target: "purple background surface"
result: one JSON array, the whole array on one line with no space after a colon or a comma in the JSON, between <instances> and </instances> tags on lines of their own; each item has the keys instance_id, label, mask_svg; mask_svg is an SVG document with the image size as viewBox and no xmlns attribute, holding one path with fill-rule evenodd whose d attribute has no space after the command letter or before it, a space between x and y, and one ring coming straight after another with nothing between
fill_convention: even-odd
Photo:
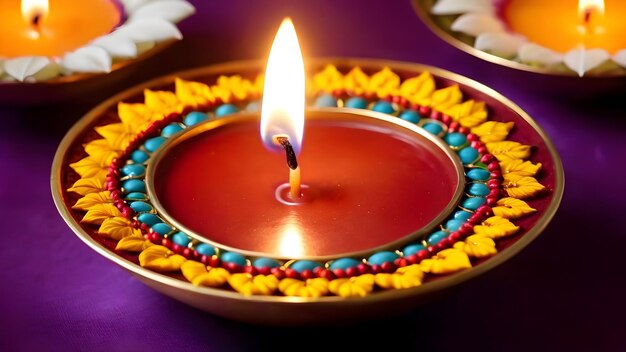
<instances>
[{"instance_id":1,"label":"purple background surface","mask_svg":"<svg viewBox=\"0 0 626 352\"><path fill-rule=\"evenodd\" d=\"M485 62L457 50L433 35L419 20L408 0L320 0L314 1L254 0L196 0L197 13L179 25L185 39L128 75L122 84L85 94L72 101L44 106L0 106L0 213L4 216L0 254L0 351L61 350L124 351L132 350L234 351L268 349L275 346L330 346L366 349L375 341L408 350L544 350L553 349L617 351L625 349L626 315L626 277L622 260L626 241L623 219L618 218L625 205L626 113L623 102L626 97L625 81L611 91L578 79L562 83L532 74L524 74ZM233 60L265 57L278 24L285 15L293 17L306 57L335 56L389 59L430 64L468 76L497 90L521 106L546 130L562 157L566 175L566 190L559 212L543 234L513 259L433 303L398 317L337 328L283 328L254 326L228 321L197 310L162 295L133 279L127 272L95 253L74 236L54 207L49 190L50 168L55 150L68 128L93 106L110 95L152 77L182 69Z\"/></svg>"}]
</instances>

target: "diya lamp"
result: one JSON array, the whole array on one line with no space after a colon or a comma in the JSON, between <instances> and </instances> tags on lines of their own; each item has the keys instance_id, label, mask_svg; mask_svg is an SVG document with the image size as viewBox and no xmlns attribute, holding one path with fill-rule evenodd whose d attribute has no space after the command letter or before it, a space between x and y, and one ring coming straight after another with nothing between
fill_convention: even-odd
<instances>
[{"instance_id":1,"label":"diya lamp","mask_svg":"<svg viewBox=\"0 0 626 352\"><path fill-rule=\"evenodd\" d=\"M626 72L626 40L623 35L626 29L622 16L626 11L626 6L622 0L579 0L577 4L570 1L529 1L507 0L500 1L486 0L440 0L433 2L415 0L414 4L420 15L434 31L457 47L481 58L500 64L522 70L546 74L608 77L623 76Z\"/></svg>"}]
</instances>

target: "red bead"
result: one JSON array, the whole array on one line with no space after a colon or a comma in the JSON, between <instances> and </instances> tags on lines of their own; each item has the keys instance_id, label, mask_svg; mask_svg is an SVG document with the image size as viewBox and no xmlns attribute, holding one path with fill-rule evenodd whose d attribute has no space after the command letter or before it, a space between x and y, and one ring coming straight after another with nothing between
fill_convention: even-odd
<instances>
[{"instance_id":1,"label":"red bead","mask_svg":"<svg viewBox=\"0 0 626 352\"><path fill-rule=\"evenodd\" d=\"M256 275L258 271L254 266L246 266L243 268L243 272L246 273L253 275Z\"/></svg>"},{"instance_id":2,"label":"red bead","mask_svg":"<svg viewBox=\"0 0 626 352\"><path fill-rule=\"evenodd\" d=\"M501 187L502 183L502 181L498 179L491 179L487 182L487 186L491 189L498 189Z\"/></svg>"},{"instance_id":3,"label":"red bead","mask_svg":"<svg viewBox=\"0 0 626 352\"><path fill-rule=\"evenodd\" d=\"M428 246L426 249L430 255L432 255L436 253L436 247L432 246Z\"/></svg>"},{"instance_id":4,"label":"red bead","mask_svg":"<svg viewBox=\"0 0 626 352\"><path fill-rule=\"evenodd\" d=\"M205 255L202 255L200 258L200 262L207 266L210 266L210 257Z\"/></svg>"},{"instance_id":5,"label":"red bead","mask_svg":"<svg viewBox=\"0 0 626 352\"><path fill-rule=\"evenodd\" d=\"M182 252L182 255L187 258L193 258L194 252L195 251L190 248L184 248Z\"/></svg>"},{"instance_id":6,"label":"red bead","mask_svg":"<svg viewBox=\"0 0 626 352\"><path fill-rule=\"evenodd\" d=\"M279 268L272 268L271 271L272 274L279 279L283 279L285 276L285 272Z\"/></svg>"},{"instance_id":7,"label":"red bead","mask_svg":"<svg viewBox=\"0 0 626 352\"><path fill-rule=\"evenodd\" d=\"M340 269L334 269L333 272L337 278L345 278L346 276L346 274L344 270Z\"/></svg>"},{"instance_id":8,"label":"red bead","mask_svg":"<svg viewBox=\"0 0 626 352\"><path fill-rule=\"evenodd\" d=\"M440 242L436 245L440 246L441 244L442 249L445 248L449 247L451 245L451 241L447 237L440 240Z\"/></svg>"},{"instance_id":9,"label":"red bead","mask_svg":"<svg viewBox=\"0 0 626 352\"><path fill-rule=\"evenodd\" d=\"M488 151L486 147L485 146L481 146L476 150L480 153L479 154L483 155L487 155Z\"/></svg>"},{"instance_id":10,"label":"red bead","mask_svg":"<svg viewBox=\"0 0 626 352\"><path fill-rule=\"evenodd\" d=\"M171 248L171 250L178 254L180 254L184 248L179 245L175 243L172 243Z\"/></svg>"},{"instance_id":11,"label":"red bead","mask_svg":"<svg viewBox=\"0 0 626 352\"><path fill-rule=\"evenodd\" d=\"M454 243L462 239L463 238L462 234L458 231L453 231L448 237L449 240Z\"/></svg>"},{"instance_id":12,"label":"red bead","mask_svg":"<svg viewBox=\"0 0 626 352\"><path fill-rule=\"evenodd\" d=\"M498 198L498 199L502 197L502 191L498 188L494 188L496 189L491 189L491 190L487 197L494 198Z\"/></svg>"},{"instance_id":13,"label":"red bead","mask_svg":"<svg viewBox=\"0 0 626 352\"><path fill-rule=\"evenodd\" d=\"M490 173L490 177L493 179L498 179L502 178L502 172L499 170L495 170Z\"/></svg>"},{"instance_id":14,"label":"red bead","mask_svg":"<svg viewBox=\"0 0 626 352\"><path fill-rule=\"evenodd\" d=\"M224 268L230 272L233 273L241 272L243 269L243 267L235 263L227 262L223 262L222 264L223 268Z\"/></svg>"},{"instance_id":15,"label":"red bead","mask_svg":"<svg viewBox=\"0 0 626 352\"><path fill-rule=\"evenodd\" d=\"M285 272L285 276L288 278L298 279L300 276L300 274L295 270L290 268L286 268L284 272Z\"/></svg>"},{"instance_id":16,"label":"red bead","mask_svg":"<svg viewBox=\"0 0 626 352\"><path fill-rule=\"evenodd\" d=\"M172 243L171 240L167 239L168 238L164 238L161 240L161 244L166 247L169 248L170 248Z\"/></svg>"},{"instance_id":17,"label":"red bead","mask_svg":"<svg viewBox=\"0 0 626 352\"><path fill-rule=\"evenodd\" d=\"M318 275L320 278L324 278L330 281L336 278L333 272L327 269L323 269L319 271Z\"/></svg>"},{"instance_id":18,"label":"red bead","mask_svg":"<svg viewBox=\"0 0 626 352\"><path fill-rule=\"evenodd\" d=\"M454 130L458 130L460 126L458 122L454 121L452 121L451 123L450 121L449 129Z\"/></svg>"},{"instance_id":19,"label":"red bead","mask_svg":"<svg viewBox=\"0 0 626 352\"><path fill-rule=\"evenodd\" d=\"M301 274L300 272L300 276L303 278L301 279L310 279L315 277L316 276L312 270L303 270Z\"/></svg>"},{"instance_id":20,"label":"red bead","mask_svg":"<svg viewBox=\"0 0 626 352\"><path fill-rule=\"evenodd\" d=\"M357 276L359 274L358 269L357 267L350 267L345 270L346 274L346 276L350 277Z\"/></svg>"},{"instance_id":21,"label":"red bead","mask_svg":"<svg viewBox=\"0 0 626 352\"><path fill-rule=\"evenodd\" d=\"M466 127L462 126L459 128L459 132L463 134L468 135L470 133L470 129Z\"/></svg>"},{"instance_id":22,"label":"red bead","mask_svg":"<svg viewBox=\"0 0 626 352\"><path fill-rule=\"evenodd\" d=\"M262 267L257 269L259 274L264 275L268 275L272 274L272 272L270 267Z\"/></svg>"},{"instance_id":23,"label":"red bead","mask_svg":"<svg viewBox=\"0 0 626 352\"><path fill-rule=\"evenodd\" d=\"M114 200L121 199L122 195L122 192L119 190L115 190L110 192L110 197Z\"/></svg>"},{"instance_id":24,"label":"red bead","mask_svg":"<svg viewBox=\"0 0 626 352\"><path fill-rule=\"evenodd\" d=\"M432 112L431 110L430 118L436 120L441 120L442 116L441 112L433 110Z\"/></svg>"},{"instance_id":25,"label":"red bead","mask_svg":"<svg viewBox=\"0 0 626 352\"><path fill-rule=\"evenodd\" d=\"M126 206L121 209L122 216L128 219L131 219L133 216L134 218L135 213L133 209L129 207Z\"/></svg>"},{"instance_id":26,"label":"red bead","mask_svg":"<svg viewBox=\"0 0 626 352\"><path fill-rule=\"evenodd\" d=\"M470 223L466 222L460 227L458 231L463 235L465 236L469 235L473 233L473 225Z\"/></svg>"},{"instance_id":27,"label":"red bead","mask_svg":"<svg viewBox=\"0 0 626 352\"><path fill-rule=\"evenodd\" d=\"M367 100L374 100L377 96L375 95L377 94L372 92L368 92L364 94L364 98Z\"/></svg>"},{"instance_id":28,"label":"red bead","mask_svg":"<svg viewBox=\"0 0 626 352\"><path fill-rule=\"evenodd\" d=\"M418 104L412 104L410 108L415 111L419 113L421 106Z\"/></svg>"},{"instance_id":29,"label":"red bead","mask_svg":"<svg viewBox=\"0 0 626 352\"><path fill-rule=\"evenodd\" d=\"M447 247L443 242L442 244L443 240L438 243L437 243L435 247L436 247L438 251L440 251L447 248Z\"/></svg>"},{"instance_id":30,"label":"red bead","mask_svg":"<svg viewBox=\"0 0 626 352\"><path fill-rule=\"evenodd\" d=\"M148 231L149 227L146 223L142 223L141 222L140 229L145 232L146 231Z\"/></svg>"},{"instance_id":31,"label":"red bead","mask_svg":"<svg viewBox=\"0 0 626 352\"><path fill-rule=\"evenodd\" d=\"M492 206L496 205L496 204L498 200L498 198L494 198L488 197L486 203L487 205Z\"/></svg>"},{"instance_id":32,"label":"red bead","mask_svg":"<svg viewBox=\"0 0 626 352\"><path fill-rule=\"evenodd\" d=\"M208 262L211 267L219 267L221 263L221 260L215 255L213 255L209 257L209 261Z\"/></svg>"},{"instance_id":33,"label":"red bead","mask_svg":"<svg viewBox=\"0 0 626 352\"><path fill-rule=\"evenodd\" d=\"M429 252L425 249L421 249L423 250L419 250L416 254L418 258L419 261L423 260L429 257Z\"/></svg>"},{"instance_id":34,"label":"red bead","mask_svg":"<svg viewBox=\"0 0 626 352\"><path fill-rule=\"evenodd\" d=\"M471 147L477 149L481 147L482 147L482 143L479 141L472 141L470 144Z\"/></svg>"},{"instance_id":35,"label":"red bead","mask_svg":"<svg viewBox=\"0 0 626 352\"><path fill-rule=\"evenodd\" d=\"M360 263L357 267L358 270L360 274L364 274L372 272L371 271L371 267L368 265L364 263Z\"/></svg>"},{"instance_id":36,"label":"red bead","mask_svg":"<svg viewBox=\"0 0 626 352\"><path fill-rule=\"evenodd\" d=\"M481 157L480 161L485 164L492 163L490 162L494 161L494 156L490 154L485 154Z\"/></svg>"},{"instance_id":37,"label":"red bead","mask_svg":"<svg viewBox=\"0 0 626 352\"><path fill-rule=\"evenodd\" d=\"M395 271L396 267L397 266L390 262L385 262L380 265L382 272L390 273L394 271Z\"/></svg>"},{"instance_id":38,"label":"red bead","mask_svg":"<svg viewBox=\"0 0 626 352\"><path fill-rule=\"evenodd\" d=\"M484 217L482 214L478 213L474 213L468 220L469 223L472 224L477 224L481 222L484 218Z\"/></svg>"},{"instance_id":39,"label":"red bead","mask_svg":"<svg viewBox=\"0 0 626 352\"><path fill-rule=\"evenodd\" d=\"M408 108L410 105L410 103L406 98L402 97L401 96L399 104L403 107L406 108Z\"/></svg>"},{"instance_id":40,"label":"red bead","mask_svg":"<svg viewBox=\"0 0 626 352\"><path fill-rule=\"evenodd\" d=\"M452 122L452 118L449 115L443 114L442 113L441 120L444 124L448 125Z\"/></svg>"},{"instance_id":41,"label":"red bead","mask_svg":"<svg viewBox=\"0 0 626 352\"><path fill-rule=\"evenodd\" d=\"M405 258L399 258L394 261L394 262L397 267L404 267L408 265L409 263L407 259Z\"/></svg>"},{"instance_id":42,"label":"red bead","mask_svg":"<svg viewBox=\"0 0 626 352\"><path fill-rule=\"evenodd\" d=\"M425 116L429 115L431 109L429 107L425 106L421 106L420 105L419 110L420 115Z\"/></svg>"},{"instance_id":43,"label":"red bead","mask_svg":"<svg viewBox=\"0 0 626 352\"><path fill-rule=\"evenodd\" d=\"M314 270L312 270L314 274L318 275L319 271L323 269L323 267L321 266L316 266L316 267L312 269Z\"/></svg>"},{"instance_id":44,"label":"red bead","mask_svg":"<svg viewBox=\"0 0 626 352\"><path fill-rule=\"evenodd\" d=\"M477 210L476 212L483 215L484 217L488 217L493 215L493 211L491 207L487 205L481 205Z\"/></svg>"},{"instance_id":45,"label":"red bead","mask_svg":"<svg viewBox=\"0 0 626 352\"><path fill-rule=\"evenodd\" d=\"M412 254L406 257L405 257L408 261L408 262L412 264L416 264L419 263L419 259L417 255L416 254Z\"/></svg>"},{"instance_id":46,"label":"red bead","mask_svg":"<svg viewBox=\"0 0 626 352\"><path fill-rule=\"evenodd\" d=\"M381 265L371 265L371 267L372 273L377 274L375 273L380 273L382 270L380 266Z\"/></svg>"},{"instance_id":47,"label":"red bead","mask_svg":"<svg viewBox=\"0 0 626 352\"><path fill-rule=\"evenodd\" d=\"M402 97L398 96L389 96L385 99L392 102L398 104L400 103L400 98Z\"/></svg>"}]
</instances>

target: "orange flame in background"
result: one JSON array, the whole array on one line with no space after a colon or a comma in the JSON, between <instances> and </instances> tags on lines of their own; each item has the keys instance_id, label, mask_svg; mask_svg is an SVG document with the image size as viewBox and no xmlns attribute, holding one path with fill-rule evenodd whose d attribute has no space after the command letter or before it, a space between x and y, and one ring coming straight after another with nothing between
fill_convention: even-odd
<instances>
[{"instance_id":1,"label":"orange flame in background","mask_svg":"<svg viewBox=\"0 0 626 352\"><path fill-rule=\"evenodd\" d=\"M600 15L603 15L605 11L605 5L604 0L579 0L578 7L578 12L584 23L589 23L591 18L592 14L596 13Z\"/></svg>"},{"instance_id":2,"label":"orange flame in background","mask_svg":"<svg viewBox=\"0 0 626 352\"><path fill-rule=\"evenodd\" d=\"M49 8L49 4L48 0L21 0L21 9L22 15L25 21L32 25L38 25L43 17L45 17L48 13Z\"/></svg>"}]
</instances>

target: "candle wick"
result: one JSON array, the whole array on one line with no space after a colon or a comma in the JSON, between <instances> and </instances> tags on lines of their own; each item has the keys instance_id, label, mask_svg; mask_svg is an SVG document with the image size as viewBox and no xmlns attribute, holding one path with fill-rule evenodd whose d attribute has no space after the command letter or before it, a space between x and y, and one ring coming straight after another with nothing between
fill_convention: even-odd
<instances>
[{"instance_id":1,"label":"candle wick","mask_svg":"<svg viewBox=\"0 0 626 352\"><path fill-rule=\"evenodd\" d=\"M38 29L42 18L43 17L41 13L35 13L33 17L31 22L34 27Z\"/></svg>"},{"instance_id":2,"label":"candle wick","mask_svg":"<svg viewBox=\"0 0 626 352\"><path fill-rule=\"evenodd\" d=\"M276 137L276 141L282 146L286 153L286 155L287 163L290 169L294 170L298 168L298 164L295 152L288 138L286 137L280 136L282 137Z\"/></svg>"},{"instance_id":3,"label":"candle wick","mask_svg":"<svg viewBox=\"0 0 626 352\"><path fill-rule=\"evenodd\" d=\"M590 22L591 18L593 11L594 13L593 8L586 8L584 12L584 22L587 26Z\"/></svg>"}]
</instances>

